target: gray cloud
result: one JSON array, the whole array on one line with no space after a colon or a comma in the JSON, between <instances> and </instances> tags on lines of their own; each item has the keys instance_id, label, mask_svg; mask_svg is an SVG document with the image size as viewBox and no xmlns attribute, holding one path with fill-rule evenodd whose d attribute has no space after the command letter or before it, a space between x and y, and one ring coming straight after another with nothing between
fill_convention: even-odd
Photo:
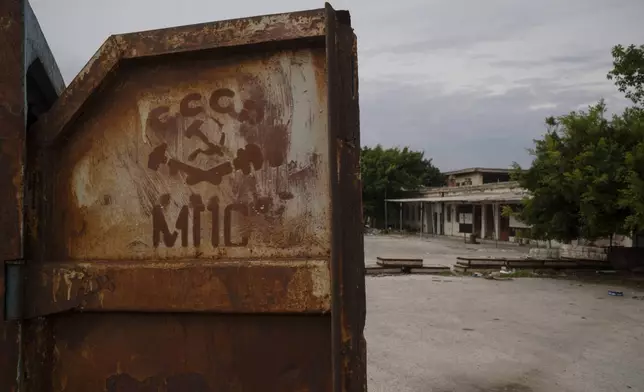
<instances>
[{"instance_id":1,"label":"gray cloud","mask_svg":"<svg viewBox=\"0 0 644 392\"><path fill-rule=\"evenodd\" d=\"M514 160L525 165L531 160L526 150L544 132L543 119L549 115L556 115L583 108L603 97L614 112L628 104L605 77L611 66L610 49L614 44L642 44L644 4L641 0L544 0L537 2L525 0L401 0L394 2L376 2L365 0L339 0L332 4L338 9L350 9L358 38L359 48L362 139L364 144L404 145L423 150L444 170L473 166L509 166ZM323 3L311 0L246 1L225 3L202 0L113 0L109 2L94 0L31 0L32 5L68 83L110 34L254 15L322 7Z\"/></svg>"},{"instance_id":2,"label":"gray cloud","mask_svg":"<svg viewBox=\"0 0 644 392\"><path fill-rule=\"evenodd\" d=\"M412 87L398 88L394 85L378 87L380 92L361 97L362 111L362 127L370 132L363 132L363 143L405 146L422 149L444 170L448 170L471 166L482 166L507 167L515 161L523 165L529 164L529 156L526 149L532 146L532 140L542 135L545 130L544 119L549 115L566 113L575 110L584 109L586 105L595 103L601 97L591 90L575 89L560 91L546 80L532 80L529 87L515 88L504 94L490 96L485 94L463 93L439 96L428 94L426 87ZM622 101L606 96L607 103L615 107L623 105Z\"/></svg>"}]
</instances>

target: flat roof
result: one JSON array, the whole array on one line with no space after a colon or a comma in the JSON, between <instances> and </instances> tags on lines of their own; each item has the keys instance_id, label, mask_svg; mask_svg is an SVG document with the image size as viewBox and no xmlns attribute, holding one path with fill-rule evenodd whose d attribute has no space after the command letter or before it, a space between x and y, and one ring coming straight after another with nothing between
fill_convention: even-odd
<instances>
[{"instance_id":1,"label":"flat roof","mask_svg":"<svg viewBox=\"0 0 644 392\"><path fill-rule=\"evenodd\" d=\"M487 193L446 196L429 196L412 198L392 199L386 199L386 201L391 202L454 202L517 202L528 196L528 194L512 192L510 193Z\"/></svg>"},{"instance_id":2,"label":"flat roof","mask_svg":"<svg viewBox=\"0 0 644 392\"><path fill-rule=\"evenodd\" d=\"M480 172L481 173L494 173L505 174L505 173L509 174L513 169L493 168L471 167L473 168L468 168L451 171L441 173L447 175L452 175L472 173Z\"/></svg>"}]
</instances>

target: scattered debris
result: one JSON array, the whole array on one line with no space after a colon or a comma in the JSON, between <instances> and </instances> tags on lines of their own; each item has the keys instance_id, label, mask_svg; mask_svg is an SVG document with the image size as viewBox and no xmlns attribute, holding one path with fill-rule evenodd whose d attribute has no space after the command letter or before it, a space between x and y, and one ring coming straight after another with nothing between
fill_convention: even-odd
<instances>
[{"instance_id":1,"label":"scattered debris","mask_svg":"<svg viewBox=\"0 0 644 392\"><path fill-rule=\"evenodd\" d=\"M492 280L508 281L514 279L507 277L502 277L500 276L500 272L490 272L492 273L488 273L485 277L485 279Z\"/></svg>"},{"instance_id":2,"label":"scattered debris","mask_svg":"<svg viewBox=\"0 0 644 392\"><path fill-rule=\"evenodd\" d=\"M475 329L469 328L462 328L463 331L475 331Z\"/></svg>"},{"instance_id":3,"label":"scattered debris","mask_svg":"<svg viewBox=\"0 0 644 392\"><path fill-rule=\"evenodd\" d=\"M513 268L513 270L508 270L507 267L503 266L501 269L500 274L505 275L510 275L515 273L516 272Z\"/></svg>"},{"instance_id":4,"label":"scattered debris","mask_svg":"<svg viewBox=\"0 0 644 392\"><path fill-rule=\"evenodd\" d=\"M471 275L474 277L483 277L483 274L479 272L475 272Z\"/></svg>"},{"instance_id":5,"label":"scattered debris","mask_svg":"<svg viewBox=\"0 0 644 392\"><path fill-rule=\"evenodd\" d=\"M608 295L613 296L622 296L624 295L623 292L619 291L608 290Z\"/></svg>"},{"instance_id":6,"label":"scattered debris","mask_svg":"<svg viewBox=\"0 0 644 392\"><path fill-rule=\"evenodd\" d=\"M631 298L638 300L644 300L644 296L634 296Z\"/></svg>"},{"instance_id":7,"label":"scattered debris","mask_svg":"<svg viewBox=\"0 0 644 392\"><path fill-rule=\"evenodd\" d=\"M374 228L365 227L364 233L366 234L364 235L374 236L383 234L382 230L381 230Z\"/></svg>"}]
</instances>

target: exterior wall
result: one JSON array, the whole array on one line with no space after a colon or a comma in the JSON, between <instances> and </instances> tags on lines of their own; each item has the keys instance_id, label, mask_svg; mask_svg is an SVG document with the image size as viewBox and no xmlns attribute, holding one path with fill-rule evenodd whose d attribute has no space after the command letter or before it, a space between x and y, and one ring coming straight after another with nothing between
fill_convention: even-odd
<instances>
[{"instance_id":1,"label":"exterior wall","mask_svg":"<svg viewBox=\"0 0 644 392\"><path fill-rule=\"evenodd\" d=\"M462 187L447 186L443 187L429 188L411 195L415 198L430 198L443 197L447 199L462 196L466 198L477 195L489 198L490 202L431 202L411 201L403 202L403 229L434 235L443 235L457 237L463 237L472 231L461 231L458 214L459 207L466 206L478 206L474 215L474 229L481 238L500 241L521 242L526 245L542 248L559 248L563 245L555 241L540 241L517 237L518 230L527 229L527 225L513 218L501 217L502 206L511 205L519 205L520 201L493 202L495 197L502 200L509 195L519 196L525 195L525 191L519 187L516 182L509 181ZM637 246L629 236L614 235L612 245L618 247L630 247ZM593 242L594 247L609 247L610 239L600 239ZM395 220L389 220L389 226L395 228L401 226L397 215ZM459 175L453 177L472 177L474 182L474 176L470 174ZM578 245L591 245L580 240L574 242ZM397 207L400 203L391 203Z\"/></svg>"},{"instance_id":2,"label":"exterior wall","mask_svg":"<svg viewBox=\"0 0 644 392\"><path fill-rule=\"evenodd\" d=\"M453 236L462 237L469 234L473 231L477 232L478 236L485 239L492 239L499 238L499 233L501 225L501 219L500 212L503 206L509 203L497 204L496 208L499 213L495 213L495 203L451 203L446 205L446 213L444 220L445 229L444 234L448 236ZM472 216L472 230L468 231L461 231L461 223L458 215L458 211L464 209L469 209L470 207L472 212L476 209ZM447 212L451 209L451 216L447 216ZM481 214L485 211L485 219Z\"/></svg>"},{"instance_id":3,"label":"exterior wall","mask_svg":"<svg viewBox=\"0 0 644 392\"><path fill-rule=\"evenodd\" d=\"M449 186L454 186L458 187L465 186L478 186L484 184L483 174L479 173L467 173L463 174L453 175L451 178L452 180ZM466 185L462 183L467 182Z\"/></svg>"},{"instance_id":4,"label":"exterior wall","mask_svg":"<svg viewBox=\"0 0 644 392\"><path fill-rule=\"evenodd\" d=\"M502 182L468 186L464 187L457 187L449 186L425 188L417 192L411 193L409 197L419 197L417 198L442 196L446 197L471 195L490 194L504 194L513 193L519 195L526 194L525 190L519 187L517 182L510 181L508 182Z\"/></svg>"},{"instance_id":5,"label":"exterior wall","mask_svg":"<svg viewBox=\"0 0 644 392\"><path fill-rule=\"evenodd\" d=\"M422 224L421 203L419 202L415 202L411 203L403 203L403 229L417 231L421 229Z\"/></svg>"},{"instance_id":6,"label":"exterior wall","mask_svg":"<svg viewBox=\"0 0 644 392\"><path fill-rule=\"evenodd\" d=\"M460 202L431 202L409 201L402 203L403 214L402 218L404 230L421 231L426 234L454 236L461 237L465 234L469 234L474 229L480 236L484 234L484 238L492 239L497 237L496 231L500 224L500 206L498 209L496 226L495 227L494 202L472 202L468 203ZM456 197L460 196L469 197L477 195L493 198L497 195L501 197L511 194L522 194L523 190L519 188L515 182L506 182L481 185L475 185L464 187L450 187L428 188L413 197ZM476 210L473 216L472 230L462 231L458 213L464 207L470 211ZM390 227L400 228L400 218L398 215L395 220L389 222ZM482 180L480 175L477 181ZM485 210L485 219L482 215Z\"/></svg>"}]
</instances>

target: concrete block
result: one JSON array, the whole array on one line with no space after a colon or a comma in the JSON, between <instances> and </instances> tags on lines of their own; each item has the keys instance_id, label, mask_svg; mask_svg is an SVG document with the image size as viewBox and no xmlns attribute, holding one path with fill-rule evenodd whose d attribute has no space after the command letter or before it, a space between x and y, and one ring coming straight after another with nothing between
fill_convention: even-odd
<instances>
[{"instance_id":1,"label":"concrete block","mask_svg":"<svg viewBox=\"0 0 644 392\"><path fill-rule=\"evenodd\" d=\"M427 274L431 275L444 274L452 271L451 270L448 266L441 266L438 268L439 266L431 266L433 267L411 268L410 271L413 274Z\"/></svg>"},{"instance_id":2,"label":"concrete block","mask_svg":"<svg viewBox=\"0 0 644 392\"><path fill-rule=\"evenodd\" d=\"M384 267L407 267L411 268L418 267L422 267L423 263L423 259L394 258L387 258L377 257L377 264Z\"/></svg>"}]
</instances>

